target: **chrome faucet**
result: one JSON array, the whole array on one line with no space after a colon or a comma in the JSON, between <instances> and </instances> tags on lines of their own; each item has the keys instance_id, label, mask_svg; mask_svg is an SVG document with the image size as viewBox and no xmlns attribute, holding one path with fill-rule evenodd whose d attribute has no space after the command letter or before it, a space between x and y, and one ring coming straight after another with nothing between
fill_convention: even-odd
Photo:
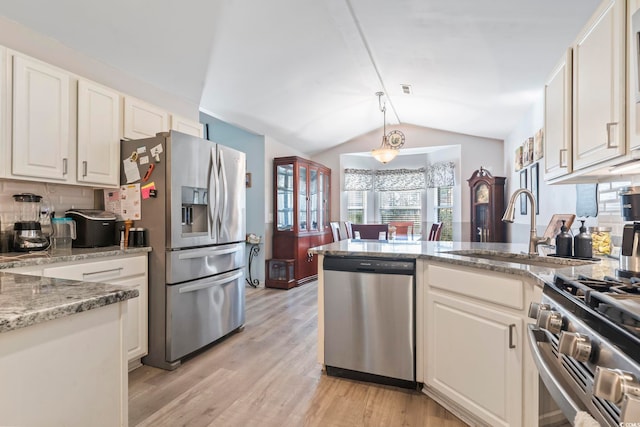
<instances>
[{"instance_id":1,"label":"chrome faucet","mask_svg":"<svg viewBox=\"0 0 640 427\"><path fill-rule=\"evenodd\" d=\"M529 198L531 205L531 215L530 220L531 226L529 244L529 255L538 255L537 246L543 244L549 244L551 238L538 237L536 233L536 202L535 197L532 192L524 188L520 188L513 193L510 199L502 219L503 222L513 223L515 219L515 206L518 196L523 193Z\"/></svg>"}]
</instances>

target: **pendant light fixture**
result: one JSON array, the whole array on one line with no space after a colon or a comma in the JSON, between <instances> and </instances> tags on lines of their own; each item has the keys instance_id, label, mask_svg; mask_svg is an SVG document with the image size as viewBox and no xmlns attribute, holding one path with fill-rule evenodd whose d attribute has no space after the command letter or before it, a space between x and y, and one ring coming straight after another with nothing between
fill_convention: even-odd
<instances>
[{"instance_id":1,"label":"pendant light fixture","mask_svg":"<svg viewBox=\"0 0 640 427\"><path fill-rule=\"evenodd\" d=\"M378 96L379 106L380 111L383 113L383 135L381 144L379 148L372 150L372 156L378 161L385 164L394 159L399 152L399 149L404 145L405 139L404 134L397 130L392 131L387 134L386 131L386 104L381 103L381 97L385 94L382 92L376 92L376 96Z\"/></svg>"}]
</instances>

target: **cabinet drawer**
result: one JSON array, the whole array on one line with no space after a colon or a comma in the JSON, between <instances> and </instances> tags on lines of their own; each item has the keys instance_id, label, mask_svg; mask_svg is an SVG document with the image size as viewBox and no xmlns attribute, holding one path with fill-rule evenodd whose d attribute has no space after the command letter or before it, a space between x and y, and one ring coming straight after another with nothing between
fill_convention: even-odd
<instances>
[{"instance_id":1,"label":"cabinet drawer","mask_svg":"<svg viewBox=\"0 0 640 427\"><path fill-rule=\"evenodd\" d=\"M64 266L46 268L42 271L44 276L76 280L108 282L122 278L132 276L145 274L147 269L147 256L142 256L122 259L73 264Z\"/></svg>"},{"instance_id":2,"label":"cabinet drawer","mask_svg":"<svg viewBox=\"0 0 640 427\"><path fill-rule=\"evenodd\" d=\"M429 265L427 273L429 286L457 293L481 300L517 309L523 309L524 305L524 284L521 280L505 277L497 276L495 272L488 271L484 273L460 269L455 270L434 265Z\"/></svg>"}]
</instances>

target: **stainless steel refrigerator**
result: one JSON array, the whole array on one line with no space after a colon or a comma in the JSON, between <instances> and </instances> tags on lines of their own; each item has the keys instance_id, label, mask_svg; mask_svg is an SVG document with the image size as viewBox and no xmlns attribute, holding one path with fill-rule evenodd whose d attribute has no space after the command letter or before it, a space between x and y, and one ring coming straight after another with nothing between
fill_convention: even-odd
<instances>
[{"instance_id":1,"label":"stainless steel refrigerator","mask_svg":"<svg viewBox=\"0 0 640 427\"><path fill-rule=\"evenodd\" d=\"M138 183L143 187L150 184L155 188L147 194L145 190L141 199L141 217L133 226L147 228L147 240L151 246L149 270L149 355L143 358L143 363L165 369L176 369L182 358L243 326L245 318L244 270L246 225L245 206L245 154L216 143L171 130L151 138L121 142L121 184ZM139 180L132 170L132 163L138 168Z\"/></svg>"}]
</instances>

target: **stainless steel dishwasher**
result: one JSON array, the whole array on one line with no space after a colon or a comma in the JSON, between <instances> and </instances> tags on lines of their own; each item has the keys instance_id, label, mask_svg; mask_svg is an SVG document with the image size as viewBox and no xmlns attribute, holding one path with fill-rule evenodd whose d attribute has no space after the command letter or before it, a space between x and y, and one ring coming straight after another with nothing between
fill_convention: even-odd
<instances>
[{"instance_id":1,"label":"stainless steel dishwasher","mask_svg":"<svg viewBox=\"0 0 640 427\"><path fill-rule=\"evenodd\" d=\"M415 260L395 260L353 257L338 257L326 256L324 260L324 281L325 365L327 374L410 388L415 388Z\"/></svg>"}]
</instances>

